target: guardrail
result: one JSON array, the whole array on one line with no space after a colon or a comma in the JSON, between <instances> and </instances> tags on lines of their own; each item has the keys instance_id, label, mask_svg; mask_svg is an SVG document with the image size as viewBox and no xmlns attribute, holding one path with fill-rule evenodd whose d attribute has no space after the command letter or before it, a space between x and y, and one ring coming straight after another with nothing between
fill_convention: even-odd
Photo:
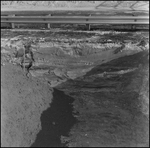
<instances>
[{"instance_id":1,"label":"guardrail","mask_svg":"<svg viewBox=\"0 0 150 148\"><path fill-rule=\"evenodd\" d=\"M42 16L43 15L42 13L41 16L32 16L32 15L35 15L35 13L30 14L31 16L26 16L29 13L26 13L24 17L22 13L22 16L15 16L14 14L8 15L8 11L7 13L3 13L1 17L1 23L11 23L12 28L16 27L15 26L14 23L39 23L48 24L48 28L50 28L50 24L54 23L63 24L61 23L70 24L87 24L90 26L90 24L128 24L132 25L141 24L149 24L149 16L54 16L46 15L48 16ZM88 28L90 29L90 27ZM45 15L45 12L44 14Z\"/></svg>"}]
</instances>

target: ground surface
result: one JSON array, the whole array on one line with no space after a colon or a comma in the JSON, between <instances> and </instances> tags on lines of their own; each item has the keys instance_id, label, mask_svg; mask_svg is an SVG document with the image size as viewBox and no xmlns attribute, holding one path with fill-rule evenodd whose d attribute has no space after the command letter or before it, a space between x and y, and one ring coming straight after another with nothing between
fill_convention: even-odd
<instances>
[{"instance_id":1,"label":"ground surface","mask_svg":"<svg viewBox=\"0 0 150 148\"><path fill-rule=\"evenodd\" d=\"M33 117L30 121L29 131L34 130L31 126L37 127L32 123L36 120L39 120L40 113L48 107L48 102L52 101L46 97L51 98L51 92L48 87L55 87L75 99L73 103L74 111L79 122L72 127L68 137L61 137L62 142L68 142L68 146L125 146L148 146L149 128L148 108L149 100L148 93L149 89L148 84L149 76L148 78L149 68L148 63L149 59L148 55L149 51L149 34L146 32L127 32L105 31L86 31L54 29L50 31L20 30L1 30L1 47L2 87L2 104L4 104L3 110L4 118L8 119L10 115L11 117L8 122L13 122L7 127L11 128L18 119L8 107L8 114L5 109L8 104L9 100L17 101L16 106L23 100L26 104L27 103L25 95L29 91L28 88L31 88L31 93L29 96L29 101L33 100L31 104L35 105L34 111L41 106L41 107L38 111L38 117ZM28 80L22 70L19 65L19 59L15 59L14 54L23 47L23 41L25 41L30 38L33 42L32 46L34 55L35 62L30 70L30 75ZM20 133L20 128L14 129L12 133L15 134L19 132L21 136L16 137L18 144L11 142L16 146L22 144L22 137L28 141L28 131L26 135ZM23 120L17 121L19 127L24 122L28 121L27 114L25 119L26 110L22 112L21 115L23 115ZM17 95L7 96L5 92L6 92L10 93L13 92ZM3 120L4 129L7 122ZM13 101L9 104L13 107L14 105ZM26 125L23 129L23 133L26 131ZM7 138L7 135L4 130L4 134ZM34 137L38 130L35 130ZM17 108L14 112L18 113ZM12 141L14 140L8 138L8 140ZM35 85L40 82L39 86ZM3 145L7 145L5 141Z\"/></svg>"},{"instance_id":2,"label":"ground surface","mask_svg":"<svg viewBox=\"0 0 150 148\"><path fill-rule=\"evenodd\" d=\"M78 113L77 118L79 122L72 128L70 133L70 137L62 137L62 141L67 141L69 147L107 147L105 146L112 147L147 147L149 142L149 134L148 103L148 78L148 71L149 71L146 58L147 54L140 52L140 53L110 61L109 63L103 64L94 68L83 77L78 78L73 81L69 81L64 83L57 87L65 92L75 99L74 105L75 111ZM127 69L135 69L130 72L120 73L120 75L118 71ZM102 72L106 71L107 75L103 77ZM137 66L142 63L141 67Z\"/></svg>"},{"instance_id":3,"label":"ground surface","mask_svg":"<svg viewBox=\"0 0 150 148\"><path fill-rule=\"evenodd\" d=\"M17 67L7 62L5 66L1 66L1 130L2 128L1 135L1 146L4 147L28 147L35 141L37 133L41 130L41 124L40 119L41 113L49 107L49 103L51 103L52 99L52 89L51 89L42 83L38 80L34 78L27 78L20 67Z\"/></svg>"}]
</instances>

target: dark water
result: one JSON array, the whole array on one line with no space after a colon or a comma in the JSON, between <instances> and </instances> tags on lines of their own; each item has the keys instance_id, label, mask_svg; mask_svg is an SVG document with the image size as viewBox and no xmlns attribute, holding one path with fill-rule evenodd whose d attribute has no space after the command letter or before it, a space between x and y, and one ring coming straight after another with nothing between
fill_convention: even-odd
<instances>
[{"instance_id":1,"label":"dark water","mask_svg":"<svg viewBox=\"0 0 150 148\"><path fill-rule=\"evenodd\" d=\"M71 104L74 100L73 98L64 94L63 92L56 89L54 89L53 96L54 97L52 102L47 110L42 113L41 118L42 130L39 132L35 141L31 146L32 147L66 147L65 144L62 144L60 139L61 135L66 136L68 136L68 134L72 126L77 122L76 118L73 117L72 112L73 111L72 104Z\"/></svg>"}]
</instances>

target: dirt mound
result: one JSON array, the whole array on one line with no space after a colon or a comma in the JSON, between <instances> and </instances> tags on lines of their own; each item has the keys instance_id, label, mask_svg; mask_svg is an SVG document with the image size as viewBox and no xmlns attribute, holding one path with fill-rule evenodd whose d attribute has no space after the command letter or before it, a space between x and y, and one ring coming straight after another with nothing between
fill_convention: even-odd
<instances>
[{"instance_id":1,"label":"dirt mound","mask_svg":"<svg viewBox=\"0 0 150 148\"><path fill-rule=\"evenodd\" d=\"M74 112L77 113L78 124L74 125L70 132L69 137L62 136L61 138L62 142L68 142L69 147L149 147L149 81L148 73L149 68L148 53L146 52L139 52L139 53L129 56L119 58L98 66L90 71L89 74L79 78L74 79L74 81L68 81L56 87L61 89L68 95L75 98L74 105ZM106 76L100 76L105 70L108 75ZM134 68L134 70L129 70L130 68Z\"/></svg>"},{"instance_id":2,"label":"dirt mound","mask_svg":"<svg viewBox=\"0 0 150 148\"><path fill-rule=\"evenodd\" d=\"M20 67L15 66L11 64L6 64L5 66L1 66L1 101L2 105L1 108L1 116L2 114L1 121L1 130L2 128L1 137L2 137L1 141L1 146L4 147L28 147L33 143L35 139L37 134L41 128L41 124L40 119L41 113L49 107L49 103L51 103L52 99L52 91L49 87L38 80L34 78L27 78Z\"/></svg>"},{"instance_id":3,"label":"dirt mound","mask_svg":"<svg viewBox=\"0 0 150 148\"><path fill-rule=\"evenodd\" d=\"M127 55L133 54L142 50L148 50L148 40L146 39L148 35L141 33L112 32L112 31L93 32L81 31L62 31L64 30L58 31L32 31L8 31L4 30L6 31L2 31L2 35L1 44L2 48L1 53L2 53L1 62L2 64L8 61L15 64L19 63L19 59L15 59L14 55L16 51L23 48L23 43L27 40L32 40L33 42L32 47L34 60L33 67L31 67L30 72L32 76L40 78L44 81L50 83L51 87L66 81L66 79L73 79L82 75L83 75L95 65L100 65L98 64L105 63L113 59ZM140 41L145 39L145 44L139 45ZM54 70L56 67L62 69L58 71Z\"/></svg>"}]
</instances>

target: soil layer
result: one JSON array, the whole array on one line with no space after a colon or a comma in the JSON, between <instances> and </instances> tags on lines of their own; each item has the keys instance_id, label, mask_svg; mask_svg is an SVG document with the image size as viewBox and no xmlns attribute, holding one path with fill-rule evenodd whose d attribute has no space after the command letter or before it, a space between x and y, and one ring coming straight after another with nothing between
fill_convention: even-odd
<instances>
[{"instance_id":1,"label":"soil layer","mask_svg":"<svg viewBox=\"0 0 150 148\"><path fill-rule=\"evenodd\" d=\"M35 142L36 146L59 146L78 147L89 146L93 147L97 146L102 147L106 146L115 147L132 147L149 146L149 55L149 34L146 32L126 32L104 31L88 31L60 30L43 31L15 30L3 30L1 33L1 60L2 78L1 76L2 102L2 146L27 147L31 146ZM15 54L24 50L23 43L28 40L32 40L32 44L33 56L35 61L29 71L30 74L28 78L20 67L19 58L15 58ZM37 134L37 142L35 140Z\"/></svg>"}]
</instances>

